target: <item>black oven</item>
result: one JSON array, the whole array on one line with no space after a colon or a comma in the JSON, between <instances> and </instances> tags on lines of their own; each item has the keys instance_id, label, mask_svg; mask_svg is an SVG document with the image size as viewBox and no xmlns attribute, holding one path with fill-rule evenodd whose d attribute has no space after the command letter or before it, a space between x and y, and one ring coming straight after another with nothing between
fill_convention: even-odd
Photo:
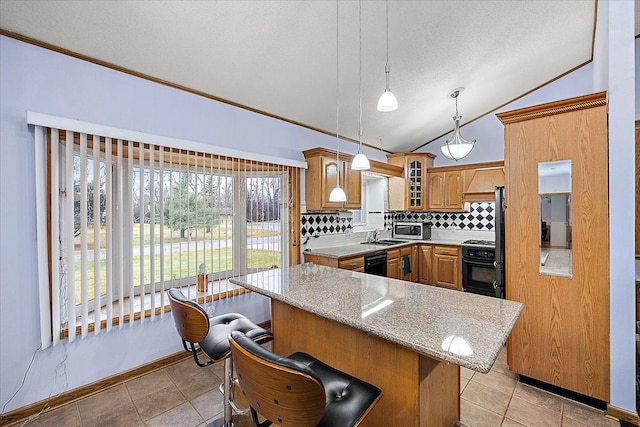
<instances>
[{"instance_id":1,"label":"black oven","mask_svg":"<svg viewBox=\"0 0 640 427\"><path fill-rule=\"evenodd\" d=\"M496 287L495 249L491 248L467 247L462 247L462 286L464 291L472 293L495 297L504 298L503 288Z\"/></svg>"}]
</instances>

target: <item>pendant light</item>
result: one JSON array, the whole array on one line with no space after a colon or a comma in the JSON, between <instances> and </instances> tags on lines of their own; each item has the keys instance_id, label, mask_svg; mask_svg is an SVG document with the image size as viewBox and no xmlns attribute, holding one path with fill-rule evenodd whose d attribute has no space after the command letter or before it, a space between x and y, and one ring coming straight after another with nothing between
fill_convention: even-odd
<instances>
[{"instance_id":1,"label":"pendant light","mask_svg":"<svg viewBox=\"0 0 640 427\"><path fill-rule=\"evenodd\" d=\"M362 128L362 53L361 8L361 0L359 0L359 129L358 133L359 147L358 154L352 159L351 170L366 170L370 169L370 163L366 155L362 153L362 134L363 136Z\"/></svg>"},{"instance_id":2,"label":"pendant light","mask_svg":"<svg viewBox=\"0 0 640 427\"><path fill-rule=\"evenodd\" d=\"M336 145L337 149L336 154L337 180L336 187L331 192L329 196L329 202L346 202L346 194L340 186L340 174L339 151L339 51L338 47L339 36L338 38L339 30L339 13L338 0L336 0Z\"/></svg>"},{"instance_id":3,"label":"pendant light","mask_svg":"<svg viewBox=\"0 0 640 427\"><path fill-rule=\"evenodd\" d=\"M389 48L388 25L388 0L386 0L386 63L385 68L386 82L386 86L385 90L378 100L377 110L383 112L388 112L396 110L398 108L398 104L397 100L395 96L391 91L389 85L389 75L390 71L389 60Z\"/></svg>"},{"instance_id":4,"label":"pendant light","mask_svg":"<svg viewBox=\"0 0 640 427\"><path fill-rule=\"evenodd\" d=\"M457 161L463 158L469 154L473 148L476 141L474 140L467 140L462 137L460 133L460 121L461 117L458 112L458 95L465 89L461 87L453 90L449 95L451 97L455 99L456 107L456 114L453 118L455 125L454 132L451 140L446 141L446 143L440 147L442 154L447 158Z\"/></svg>"}]
</instances>

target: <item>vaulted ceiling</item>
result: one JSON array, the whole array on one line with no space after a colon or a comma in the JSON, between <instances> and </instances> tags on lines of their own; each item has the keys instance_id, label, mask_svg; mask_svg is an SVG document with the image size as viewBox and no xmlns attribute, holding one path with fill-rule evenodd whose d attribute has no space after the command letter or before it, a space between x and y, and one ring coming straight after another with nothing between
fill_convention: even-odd
<instances>
[{"instance_id":1,"label":"vaulted ceiling","mask_svg":"<svg viewBox=\"0 0 640 427\"><path fill-rule=\"evenodd\" d=\"M398 110L384 114L376 110L377 99L385 88L385 1L366 1L361 2L362 30L359 38L359 2L340 0L338 22L340 134L350 139L358 139L359 63L359 40L362 45L362 114L363 142L368 144L394 152L411 151L452 130L455 105L449 94L454 87L465 87L458 100L463 125L591 60L596 8L595 0L499 1L388 1L390 85L400 104ZM4 1L0 2L0 28L101 61L332 134L336 133L336 2L323 0L291 1Z\"/></svg>"}]
</instances>

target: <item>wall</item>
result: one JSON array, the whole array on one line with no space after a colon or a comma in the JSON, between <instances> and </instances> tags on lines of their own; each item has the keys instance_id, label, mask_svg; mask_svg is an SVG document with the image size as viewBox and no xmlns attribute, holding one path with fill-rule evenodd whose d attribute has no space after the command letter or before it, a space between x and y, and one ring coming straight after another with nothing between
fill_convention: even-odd
<instances>
[{"instance_id":1,"label":"wall","mask_svg":"<svg viewBox=\"0 0 640 427\"><path fill-rule=\"evenodd\" d=\"M302 150L319 146L335 149L335 138L186 93L0 36L0 235L0 404L8 411L179 351L182 347L177 340L171 318L166 316L153 322L129 324L112 333L75 341L65 346L39 351L39 329L36 260L35 212L33 166L33 131L25 125L25 115L28 110L124 128L300 160ZM620 130L611 134L611 170L617 171L611 183L611 211L624 214L634 210L633 177L628 177L628 170L633 168L633 157L624 154L633 141L627 130L627 112L639 119L638 103L631 82L635 71L628 48L640 52L638 41L633 42L633 2L601 2L599 3L597 49L603 53L591 63L499 110L509 110L608 89L610 96L610 130ZM612 222L611 244L612 254L621 255L612 265L612 295L611 326L612 369L611 386L613 404L631 410L635 405L635 372L633 322L633 286L627 276L634 263L627 251L629 233L623 228L615 229ZM495 117L496 111L463 127L463 136L478 139L472 154L458 163L463 164L503 159L503 127ZM257 321L266 319L265 303L253 294L224 310L241 309ZM440 156L439 148L448 135L419 150L437 153L436 166L454 164ZM35 351L35 356L22 389L11 402L7 402L19 387ZM373 159L385 162L385 155L365 147L365 153ZM358 151L355 144L341 144L341 148L352 155ZM116 352L111 349L132 349L125 352ZM596 75L602 86L596 85Z\"/></svg>"},{"instance_id":2,"label":"wall","mask_svg":"<svg viewBox=\"0 0 640 427\"><path fill-rule=\"evenodd\" d=\"M40 351L36 249L34 175L34 131L25 124L27 110L100 124L303 161L301 150L321 146L335 149L335 138L297 126L138 78L8 38L0 35L0 210L0 374L0 411L6 412L183 350L171 318L167 315L152 322L128 324L112 333L78 339L72 343ZM258 322L269 319L267 300L259 295L252 294L219 304L215 312L239 310ZM365 148L368 157L383 161L386 156ZM21 391L9 402L20 385L33 355L33 360ZM353 154L357 153L357 144L345 143L340 147Z\"/></svg>"}]
</instances>

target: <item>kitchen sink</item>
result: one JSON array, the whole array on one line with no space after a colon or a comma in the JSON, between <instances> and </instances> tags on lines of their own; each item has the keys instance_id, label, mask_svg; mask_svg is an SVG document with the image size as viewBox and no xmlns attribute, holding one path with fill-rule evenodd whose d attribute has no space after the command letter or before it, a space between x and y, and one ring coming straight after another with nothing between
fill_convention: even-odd
<instances>
[{"instance_id":1,"label":"kitchen sink","mask_svg":"<svg viewBox=\"0 0 640 427\"><path fill-rule=\"evenodd\" d=\"M379 245L384 246L388 246L406 243L408 242L401 240L378 240L380 241L365 242L361 242L361 244Z\"/></svg>"}]
</instances>

